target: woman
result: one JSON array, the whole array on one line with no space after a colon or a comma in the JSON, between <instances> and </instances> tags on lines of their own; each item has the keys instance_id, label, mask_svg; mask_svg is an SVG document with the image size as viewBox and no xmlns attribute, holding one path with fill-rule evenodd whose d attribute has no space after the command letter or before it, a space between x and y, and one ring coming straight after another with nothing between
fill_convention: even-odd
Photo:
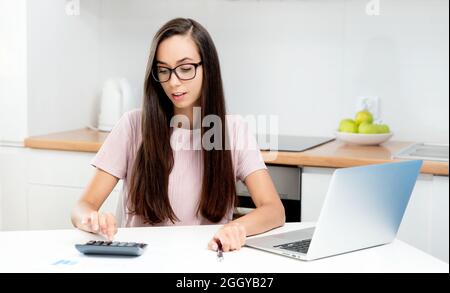
<instances>
[{"instance_id":1,"label":"woman","mask_svg":"<svg viewBox=\"0 0 450 293\"><path fill-rule=\"evenodd\" d=\"M119 180L124 179L124 193L118 210L122 215L120 226L223 224L208 244L209 249L216 250L221 246L224 251L238 250L244 245L247 236L257 234L283 225L285 221L284 209L263 161L255 140L243 120L233 116L226 116L223 89L218 56L210 34L195 20L178 18L167 22L157 33L153 40L145 78L143 106L141 110L130 111L123 116L109 135L92 162L96 169L96 173L72 212L72 224L82 230L101 234L111 239L117 231L116 218L111 214L97 212ZM244 181L257 209L237 219L232 219L233 210L237 203L236 180ZM208 117L218 118L212 128L210 123L205 123ZM206 134L213 130L220 130L218 135L210 136ZM201 117L196 119L195 110Z\"/></svg>"}]
</instances>

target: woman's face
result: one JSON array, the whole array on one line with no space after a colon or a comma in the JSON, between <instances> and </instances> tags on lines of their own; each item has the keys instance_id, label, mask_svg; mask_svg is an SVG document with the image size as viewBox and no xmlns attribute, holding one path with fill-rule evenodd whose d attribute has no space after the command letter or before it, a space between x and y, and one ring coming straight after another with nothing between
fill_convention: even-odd
<instances>
[{"instance_id":1,"label":"woman's face","mask_svg":"<svg viewBox=\"0 0 450 293\"><path fill-rule=\"evenodd\" d=\"M159 44L156 54L157 70L158 74L166 75L170 72L166 68L173 69L178 66L177 72L183 78L190 77L189 73L190 63L198 63L202 61L198 51L197 46L189 35L176 35L166 39ZM169 80L161 83L165 92L176 108L183 109L189 108L198 105L202 87L203 71L202 66L197 66L195 78L188 80L181 80L176 76L175 72L172 72Z\"/></svg>"}]
</instances>

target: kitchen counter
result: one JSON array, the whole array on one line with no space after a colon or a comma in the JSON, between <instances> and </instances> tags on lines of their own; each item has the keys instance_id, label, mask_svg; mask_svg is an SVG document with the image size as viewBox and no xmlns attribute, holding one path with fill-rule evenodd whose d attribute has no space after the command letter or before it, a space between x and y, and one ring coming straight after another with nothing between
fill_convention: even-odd
<instances>
[{"instance_id":1,"label":"kitchen counter","mask_svg":"<svg viewBox=\"0 0 450 293\"><path fill-rule=\"evenodd\" d=\"M400 160L392 159L393 154L402 149L414 143L412 142L389 141L379 146L363 146L351 145L338 141L331 142L304 152L278 152L275 160L269 161L270 156L267 152L263 152L263 157L266 163L274 163L284 165L293 165L337 168L358 166L372 164L386 163ZM449 176L449 166L448 162L426 161L425 160L420 173Z\"/></svg>"},{"instance_id":2,"label":"kitchen counter","mask_svg":"<svg viewBox=\"0 0 450 293\"><path fill-rule=\"evenodd\" d=\"M24 140L25 147L43 149L90 152L97 152L106 138L109 132L104 132L92 130L88 128L82 129L56 133L40 136L30 137Z\"/></svg>"},{"instance_id":3,"label":"kitchen counter","mask_svg":"<svg viewBox=\"0 0 450 293\"><path fill-rule=\"evenodd\" d=\"M411 142L389 141L379 146L360 146L350 145L337 141L331 142L303 152L276 152L276 156L266 151L262 152L263 158L267 164L273 164L299 166L309 166L334 168L347 167L390 162L394 161L391 156L399 150L413 143ZM23 144L27 147L32 148L58 150L90 152L97 152L106 138L109 132L100 132L86 128L82 129L27 138ZM449 162L425 161L421 171L422 173L449 176Z\"/></svg>"}]
</instances>

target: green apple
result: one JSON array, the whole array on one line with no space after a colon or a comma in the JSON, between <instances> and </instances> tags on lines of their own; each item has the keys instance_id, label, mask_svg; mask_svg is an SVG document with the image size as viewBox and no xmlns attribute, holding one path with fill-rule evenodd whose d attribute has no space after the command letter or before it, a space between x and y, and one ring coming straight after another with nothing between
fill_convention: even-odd
<instances>
[{"instance_id":1,"label":"green apple","mask_svg":"<svg viewBox=\"0 0 450 293\"><path fill-rule=\"evenodd\" d=\"M362 134L375 134L379 133L378 125L366 122L362 122L359 126L358 131Z\"/></svg>"},{"instance_id":2,"label":"green apple","mask_svg":"<svg viewBox=\"0 0 450 293\"><path fill-rule=\"evenodd\" d=\"M389 133L390 131L390 129L388 125L386 124L382 124L378 125L378 133Z\"/></svg>"},{"instance_id":3,"label":"green apple","mask_svg":"<svg viewBox=\"0 0 450 293\"><path fill-rule=\"evenodd\" d=\"M367 110L364 110L357 112L355 117L355 121L358 126L365 122L368 123L372 123L373 121L373 117L371 113Z\"/></svg>"},{"instance_id":4,"label":"green apple","mask_svg":"<svg viewBox=\"0 0 450 293\"><path fill-rule=\"evenodd\" d=\"M339 131L342 132L352 133L356 133L358 132L358 128L354 120L350 119L342 119L339 125Z\"/></svg>"}]
</instances>

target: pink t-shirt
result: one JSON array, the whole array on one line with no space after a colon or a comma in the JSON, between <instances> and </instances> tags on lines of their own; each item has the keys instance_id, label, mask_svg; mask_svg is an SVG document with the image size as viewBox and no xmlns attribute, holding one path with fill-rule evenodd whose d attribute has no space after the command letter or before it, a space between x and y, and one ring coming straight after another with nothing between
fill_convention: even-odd
<instances>
[{"instance_id":1,"label":"pink t-shirt","mask_svg":"<svg viewBox=\"0 0 450 293\"><path fill-rule=\"evenodd\" d=\"M169 177L169 184L168 191L170 203L175 214L179 220L175 225L211 224L211 222L196 213L200 197L203 166L200 145L201 140L198 135L194 135L192 130L181 128L173 128L171 139L171 144L174 151L174 165ZM141 216L137 216L129 213L127 208L128 194L134 162L136 155L142 140L141 129L141 109L128 112L123 115L106 139L101 148L91 162L93 166L123 180L123 188L117 209L117 215L118 223L121 227L146 226ZM255 138L249 129L247 123L239 116L227 115L227 123L230 147L236 181L239 180L243 182L248 175L257 170L266 168ZM226 223L232 219L233 209L219 222ZM158 225L174 225L169 220Z\"/></svg>"}]
</instances>

